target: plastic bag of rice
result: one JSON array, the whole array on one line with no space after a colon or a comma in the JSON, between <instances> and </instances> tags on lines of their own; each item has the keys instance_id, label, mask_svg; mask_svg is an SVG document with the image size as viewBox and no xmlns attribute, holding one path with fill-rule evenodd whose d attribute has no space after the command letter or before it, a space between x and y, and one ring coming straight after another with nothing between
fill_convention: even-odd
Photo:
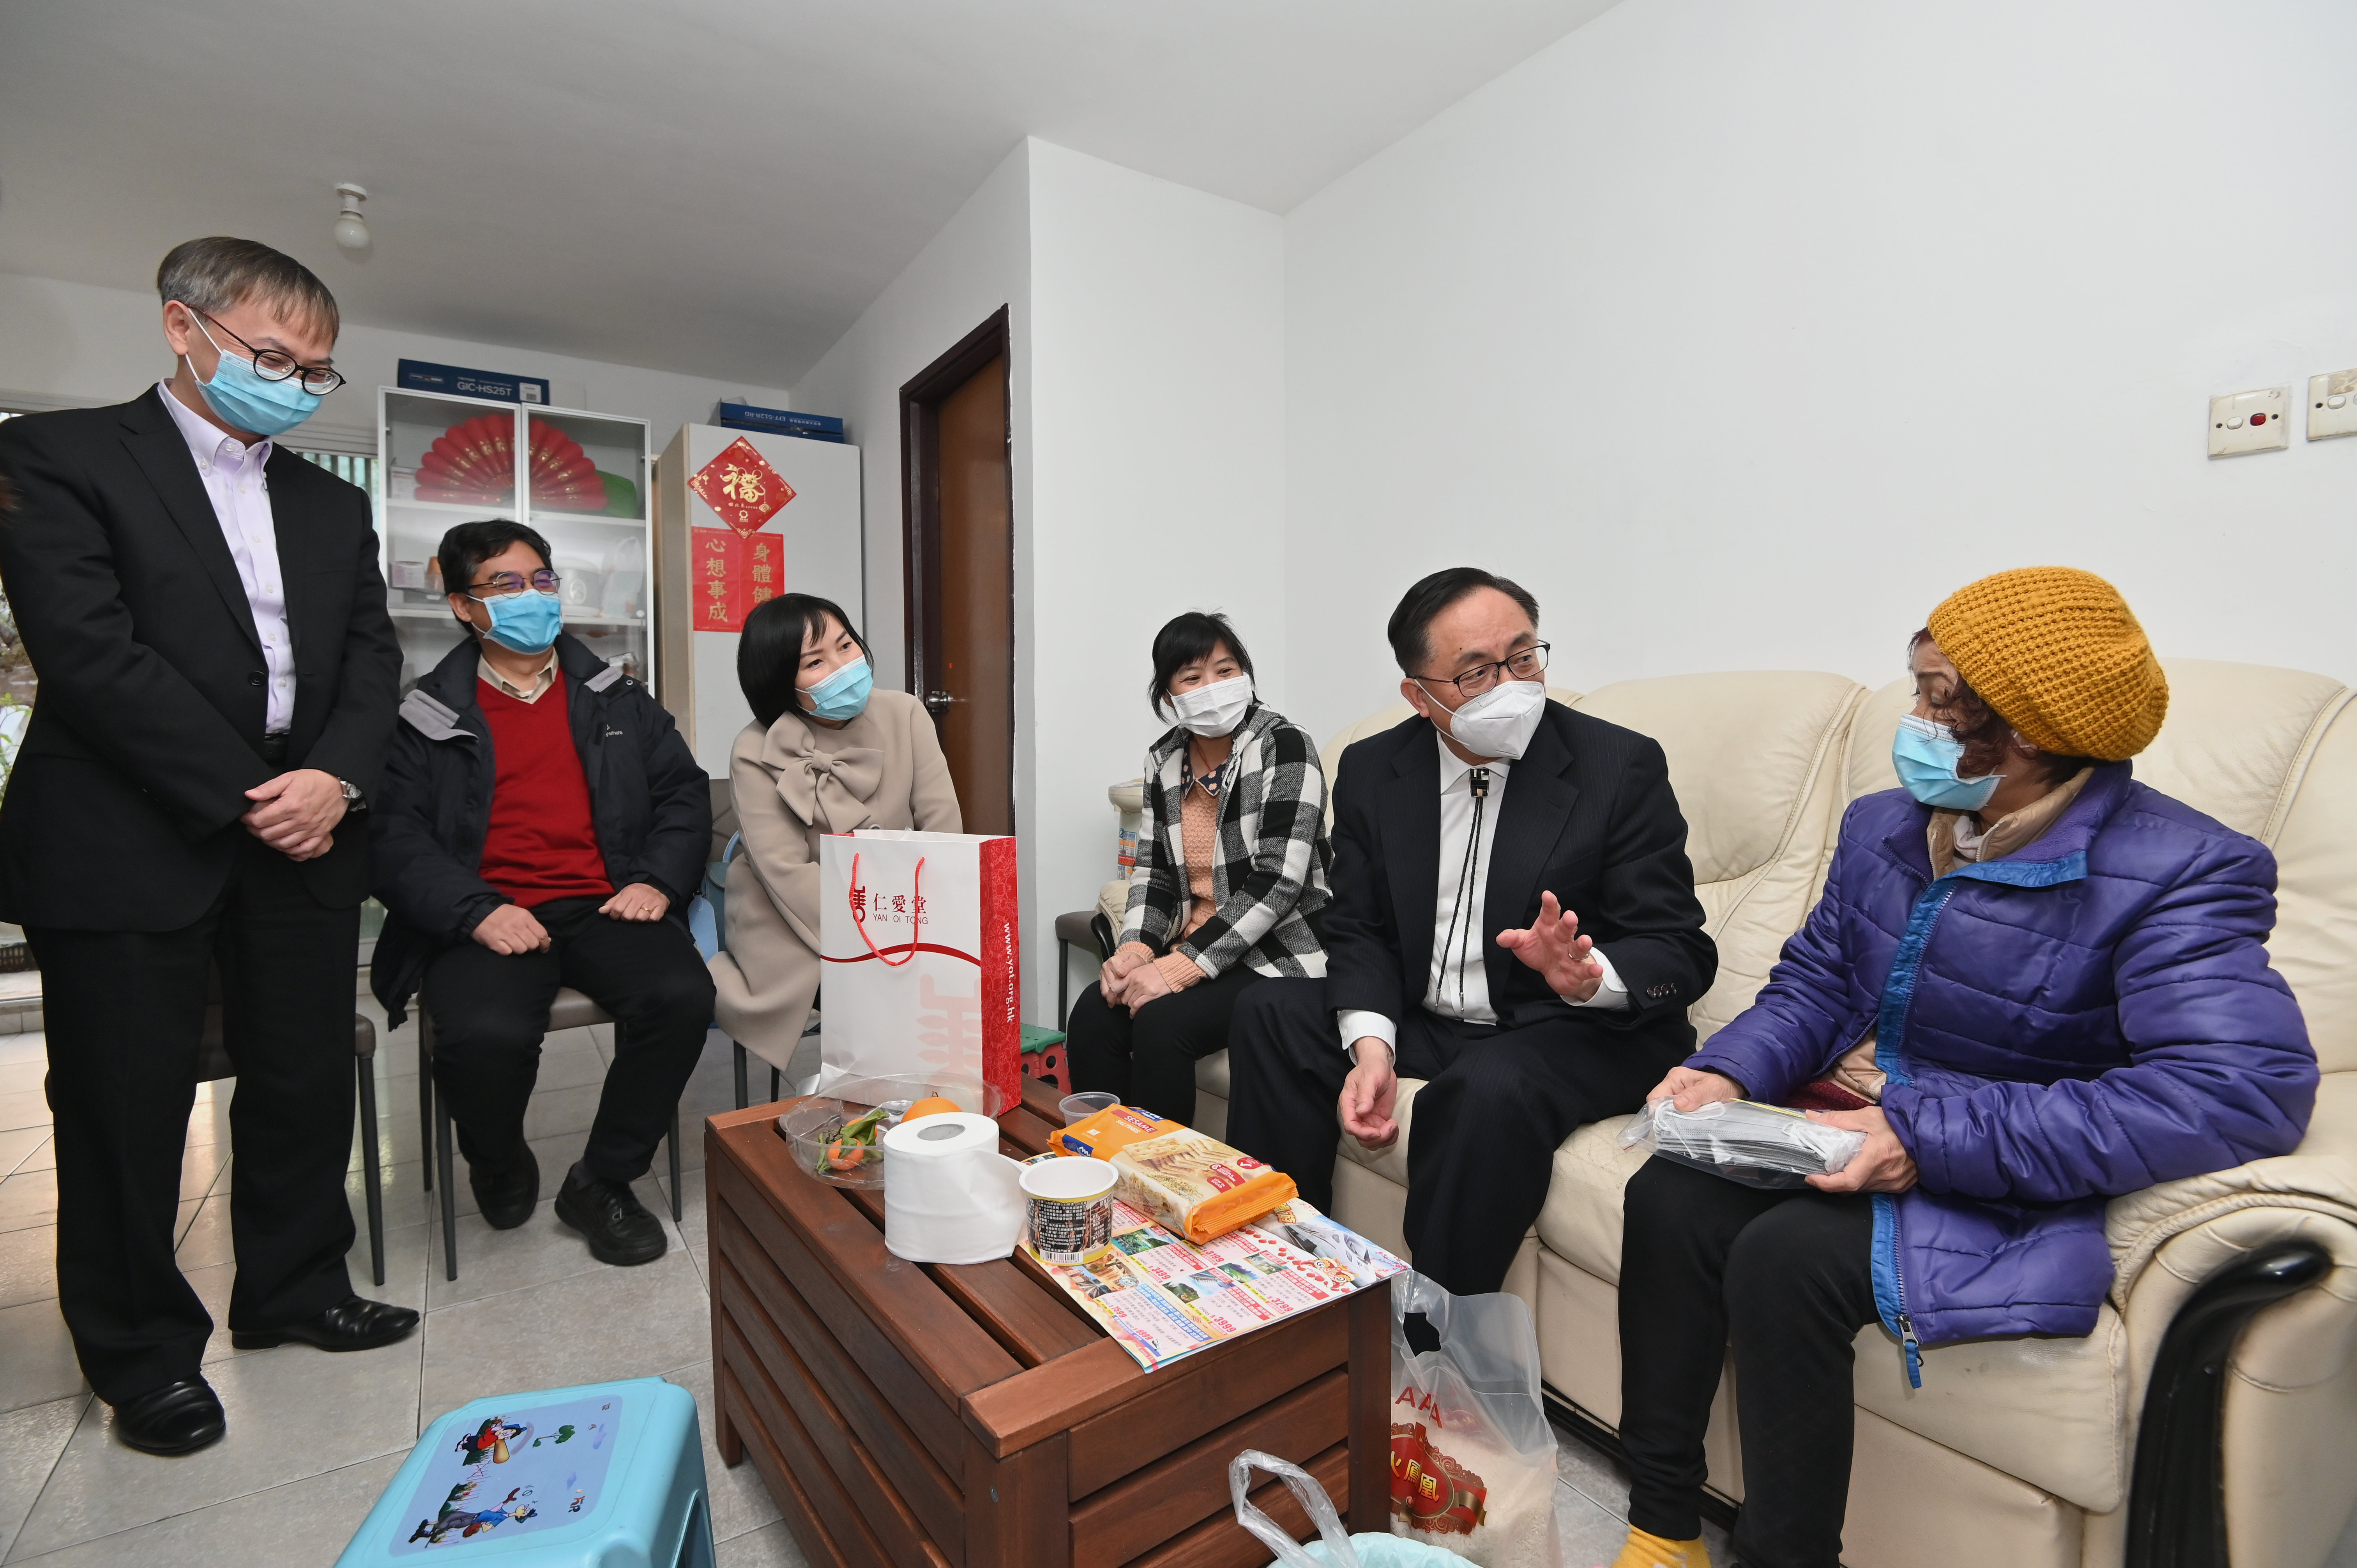
<instances>
[{"instance_id":1,"label":"plastic bag of rice","mask_svg":"<svg viewBox=\"0 0 2357 1568\"><path fill-rule=\"evenodd\" d=\"M1391 1504L1394 1533L1444 1547L1485 1568L1554 1568L1559 1559L1554 1497L1557 1455L1555 1439L1541 1402L1539 1350L1529 1306L1511 1294L1456 1296L1413 1272L1393 1279L1393 1402ZM1418 1354L1407 1345L1403 1320L1408 1313L1422 1313L1438 1337L1438 1348Z\"/></svg>"}]
</instances>

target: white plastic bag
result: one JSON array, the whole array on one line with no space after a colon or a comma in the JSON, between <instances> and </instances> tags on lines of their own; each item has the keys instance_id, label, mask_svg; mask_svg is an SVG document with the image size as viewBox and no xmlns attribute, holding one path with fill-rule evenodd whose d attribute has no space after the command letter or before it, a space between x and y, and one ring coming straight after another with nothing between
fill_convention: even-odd
<instances>
[{"instance_id":1,"label":"white plastic bag","mask_svg":"<svg viewBox=\"0 0 2357 1568\"><path fill-rule=\"evenodd\" d=\"M1680 1112L1670 1098L1651 1102L1631 1123L1620 1143L1623 1150L1643 1144L1656 1156L1677 1161L1748 1186L1768 1189L1803 1187L1808 1176L1841 1172L1863 1147L1866 1133L1813 1122L1802 1112L1745 1101L1715 1101L1690 1112Z\"/></svg>"},{"instance_id":2,"label":"white plastic bag","mask_svg":"<svg viewBox=\"0 0 2357 1568\"><path fill-rule=\"evenodd\" d=\"M1457 1561L1450 1552L1383 1534L1346 1535L1331 1501L1320 1485L1297 1466L1259 1450L1241 1452L1228 1468L1232 1497L1239 1524L1278 1555L1269 1568L1444 1568ZM1304 1508L1322 1539L1305 1548L1250 1501L1253 1470L1265 1470L1282 1479Z\"/></svg>"},{"instance_id":3,"label":"white plastic bag","mask_svg":"<svg viewBox=\"0 0 2357 1568\"><path fill-rule=\"evenodd\" d=\"M1521 1298L1504 1293L1458 1297L1418 1273L1410 1273L1392 1279L1393 1337L1392 1508L1394 1534L1440 1546L1485 1568L1555 1568L1559 1554L1555 1509L1557 1444L1541 1401L1539 1348L1530 1308ZM1417 1354L1407 1346L1403 1321L1407 1313L1421 1313L1438 1338L1438 1348Z\"/></svg>"}]
</instances>

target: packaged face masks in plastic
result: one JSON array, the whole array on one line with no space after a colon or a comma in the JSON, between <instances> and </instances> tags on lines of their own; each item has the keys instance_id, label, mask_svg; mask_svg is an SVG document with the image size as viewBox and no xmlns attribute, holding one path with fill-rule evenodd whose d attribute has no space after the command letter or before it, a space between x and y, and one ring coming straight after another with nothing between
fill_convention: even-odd
<instances>
[{"instance_id":1,"label":"packaged face masks in plastic","mask_svg":"<svg viewBox=\"0 0 2357 1568\"><path fill-rule=\"evenodd\" d=\"M1644 1145L1656 1156L1669 1158L1748 1186L1768 1189L1802 1187L1807 1176L1837 1174L1862 1150L1867 1134L1814 1122L1802 1112L1745 1101L1717 1101L1687 1112L1677 1110L1673 1099L1665 1098L1649 1104L1631 1122L1620 1141L1622 1149Z\"/></svg>"}]
</instances>

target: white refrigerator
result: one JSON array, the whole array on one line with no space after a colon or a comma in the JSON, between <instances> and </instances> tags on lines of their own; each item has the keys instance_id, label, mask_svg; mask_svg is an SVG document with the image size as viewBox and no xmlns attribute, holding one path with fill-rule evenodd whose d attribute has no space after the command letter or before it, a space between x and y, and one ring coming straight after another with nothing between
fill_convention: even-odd
<instances>
[{"instance_id":1,"label":"white refrigerator","mask_svg":"<svg viewBox=\"0 0 2357 1568\"><path fill-rule=\"evenodd\" d=\"M657 465L658 693L710 778L726 779L730 746L752 716L737 679L737 626L755 604L782 593L812 594L837 602L866 630L859 449L856 446L690 424L672 440Z\"/></svg>"}]
</instances>

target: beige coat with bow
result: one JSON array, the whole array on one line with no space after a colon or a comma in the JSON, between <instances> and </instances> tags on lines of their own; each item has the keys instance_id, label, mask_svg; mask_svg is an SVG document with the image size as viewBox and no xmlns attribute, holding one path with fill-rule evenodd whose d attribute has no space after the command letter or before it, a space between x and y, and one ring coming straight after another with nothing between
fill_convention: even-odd
<instances>
[{"instance_id":1,"label":"beige coat with bow","mask_svg":"<svg viewBox=\"0 0 2357 1568\"><path fill-rule=\"evenodd\" d=\"M727 1035L775 1066L787 1067L804 1026L820 981L820 842L823 836L866 827L961 832L962 815L932 720L915 695L877 689L860 716L834 730L790 712L767 729L748 724L731 746L731 786L744 842L727 874L726 950L711 961L717 1023Z\"/></svg>"}]
</instances>

